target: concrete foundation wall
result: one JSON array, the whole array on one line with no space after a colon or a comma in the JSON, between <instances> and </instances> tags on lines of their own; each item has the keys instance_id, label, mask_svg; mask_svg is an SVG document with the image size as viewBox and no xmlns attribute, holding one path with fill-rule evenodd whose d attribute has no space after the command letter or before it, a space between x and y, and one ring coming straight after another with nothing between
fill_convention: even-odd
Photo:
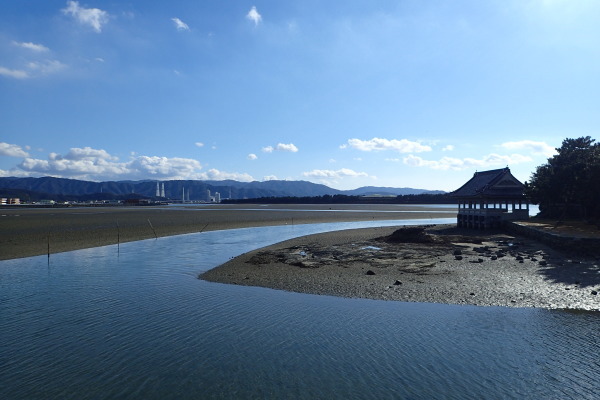
<instances>
[{"instance_id":1,"label":"concrete foundation wall","mask_svg":"<svg viewBox=\"0 0 600 400\"><path fill-rule=\"evenodd\" d=\"M511 221L507 221L504 226L507 231L529 237L547 244L552 247L564 250L580 252L588 254L598 254L600 251L600 238L583 238L567 236L557 234L537 229Z\"/></svg>"}]
</instances>

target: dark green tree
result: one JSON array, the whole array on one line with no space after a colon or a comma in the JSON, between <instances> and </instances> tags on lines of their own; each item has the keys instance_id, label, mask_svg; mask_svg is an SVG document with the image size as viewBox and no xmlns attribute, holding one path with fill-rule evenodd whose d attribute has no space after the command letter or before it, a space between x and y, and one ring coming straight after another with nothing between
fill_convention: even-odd
<instances>
[{"instance_id":1,"label":"dark green tree","mask_svg":"<svg viewBox=\"0 0 600 400\"><path fill-rule=\"evenodd\" d=\"M557 154L548 159L547 163L537 167L526 187L526 192L531 202L539 204L541 215L560 218L578 216L597 220L600 216L600 155L600 146L590 136L573 139L565 139L557 150Z\"/></svg>"}]
</instances>

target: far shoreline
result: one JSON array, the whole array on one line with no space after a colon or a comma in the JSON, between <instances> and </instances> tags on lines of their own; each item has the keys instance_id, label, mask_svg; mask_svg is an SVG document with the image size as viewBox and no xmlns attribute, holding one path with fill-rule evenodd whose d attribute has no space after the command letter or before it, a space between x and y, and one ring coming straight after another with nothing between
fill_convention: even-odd
<instances>
[{"instance_id":1,"label":"far shoreline","mask_svg":"<svg viewBox=\"0 0 600 400\"><path fill-rule=\"evenodd\" d=\"M209 231L269 226L342 222L452 218L456 213L435 205L375 205L371 204L357 205L264 204L220 205L210 205L178 207L161 206L151 207L21 208L7 208L0 210L0 222L3 233L0 237L0 260L5 260L57 253L81 249L176 235Z\"/></svg>"}]
</instances>

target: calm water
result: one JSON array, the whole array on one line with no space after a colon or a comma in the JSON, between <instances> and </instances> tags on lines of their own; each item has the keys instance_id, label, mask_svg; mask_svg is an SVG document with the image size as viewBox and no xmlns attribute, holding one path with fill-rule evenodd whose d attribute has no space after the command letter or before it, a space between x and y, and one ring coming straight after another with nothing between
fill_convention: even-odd
<instances>
[{"instance_id":1,"label":"calm water","mask_svg":"<svg viewBox=\"0 0 600 400\"><path fill-rule=\"evenodd\" d=\"M600 390L600 314L552 311L376 301L298 294L266 289L210 283L196 279L198 274L246 251L295 236L346 227L373 226L373 222L275 227L208 232L146 241L113 246L65 253L47 257L38 257L0 262L0 399L161 399L246 398L483 399L593 399ZM406 223L445 222L426 220Z\"/></svg>"}]
</instances>

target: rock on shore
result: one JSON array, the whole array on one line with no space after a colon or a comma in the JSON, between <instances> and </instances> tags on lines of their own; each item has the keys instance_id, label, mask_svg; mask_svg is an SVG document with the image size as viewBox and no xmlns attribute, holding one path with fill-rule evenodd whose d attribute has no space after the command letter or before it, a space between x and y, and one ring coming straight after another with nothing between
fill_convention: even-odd
<instances>
[{"instance_id":1,"label":"rock on shore","mask_svg":"<svg viewBox=\"0 0 600 400\"><path fill-rule=\"evenodd\" d=\"M273 288L297 292L338 296L389 300L497 306L600 310L600 271L598 259L593 257L580 258L557 251L533 240L500 232L486 233L463 230L447 226L426 226L428 227L371 228L312 235L287 241L242 255L199 276L208 281Z\"/></svg>"}]
</instances>

